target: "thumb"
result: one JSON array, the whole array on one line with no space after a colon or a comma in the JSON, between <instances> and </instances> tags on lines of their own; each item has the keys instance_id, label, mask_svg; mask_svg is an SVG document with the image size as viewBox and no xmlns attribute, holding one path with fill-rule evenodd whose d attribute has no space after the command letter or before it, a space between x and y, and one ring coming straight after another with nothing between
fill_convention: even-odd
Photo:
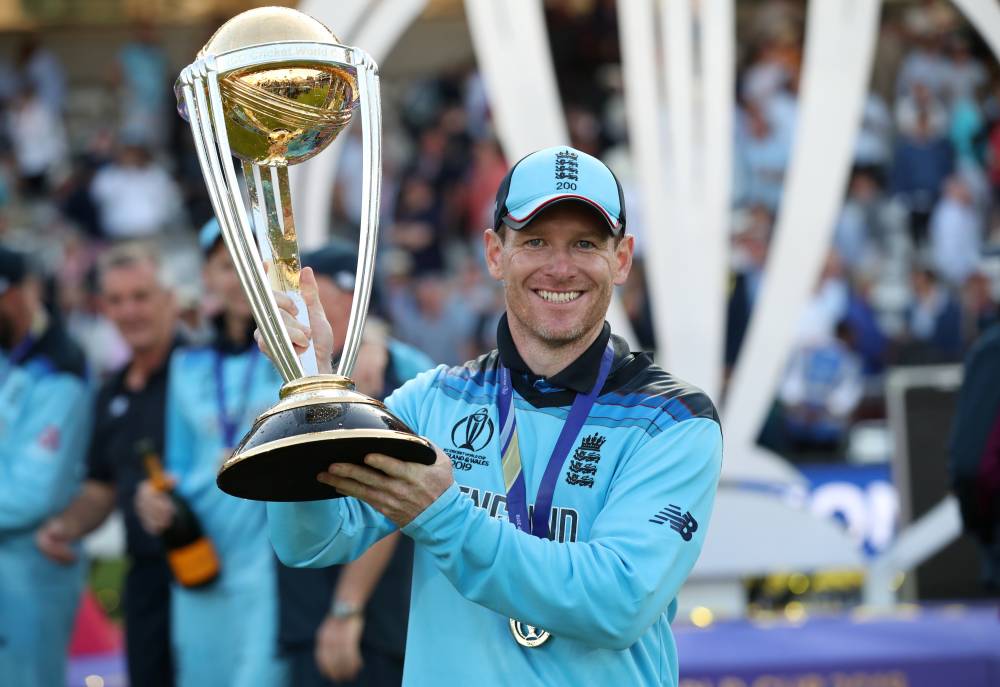
<instances>
[{"instance_id":1,"label":"thumb","mask_svg":"<svg viewBox=\"0 0 1000 687\"><path fill-rule=\"evenodd\" d=\"M318 287L314 273L311 267L304 267L301 272L299 284L302 297L306 305L309 318L310 327L313 327L316 323L324 321L326 318L318 293Z\"/></svg>"}]
</instances>

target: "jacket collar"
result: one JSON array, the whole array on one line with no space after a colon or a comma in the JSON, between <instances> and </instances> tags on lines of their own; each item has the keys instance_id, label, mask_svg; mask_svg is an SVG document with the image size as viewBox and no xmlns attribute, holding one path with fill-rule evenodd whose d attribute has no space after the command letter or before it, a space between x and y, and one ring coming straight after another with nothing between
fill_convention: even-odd
<instances>
[{"instance_id":1,"label":"jacket collar","mask_svg":"<svg viewBox=\"0 0 1000 687\"><path fill-rule=\"evenodd\" d=\"M605 321L602 331L595 340L579 357L558 373L547 378L534 374L525 362L518 351L511 334L506 312L501 318L498 327L497 337L498 351L501 362L512 371L515 387L519 386L516 381L517 376L524 379L528 386L536 389L569 390L585 394L590 392L596 380L602 355L611 337L610 325ZM613 367L617 367L621 357L628 354L627 346L623 353L616 344Z\"/></svg>"}]
</instances>

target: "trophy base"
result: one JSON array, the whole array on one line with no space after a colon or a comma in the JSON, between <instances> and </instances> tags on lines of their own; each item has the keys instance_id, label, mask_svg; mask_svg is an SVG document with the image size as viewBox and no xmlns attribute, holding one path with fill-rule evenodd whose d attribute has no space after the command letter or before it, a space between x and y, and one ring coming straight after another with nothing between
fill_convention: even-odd
<instances>
[{"instance_id":1,"label":"trophy base","mask_svg":"<svg viewBox=\"0 0 1000 687\"><path fill-rule=\"evenodd\" d=\"M253 426L221 468L217 478L217 485L226 493L246 499L266 501L309 501L329 499L342 496L335 488L317 481L316 476L335 462L361 463L368 453L382 453L405 461L432 464L435 459L435 451L429 441L415 434L380 402L357 392L349 378L336 375L317 375L289 381L281 388L281 400L256 419Z\"/></svg>"}]
</instances>

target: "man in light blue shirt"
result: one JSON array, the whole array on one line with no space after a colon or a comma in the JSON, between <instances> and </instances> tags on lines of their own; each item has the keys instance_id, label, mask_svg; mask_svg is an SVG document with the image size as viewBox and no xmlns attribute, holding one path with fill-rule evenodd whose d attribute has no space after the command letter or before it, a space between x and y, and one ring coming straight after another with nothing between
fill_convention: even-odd
<instances>
[{"instance_id":1,"label":"man in light blue shirt","mask_svg":"<svg viewBox=\"0 0 1000 687\"><path fill-rule=\"evenodd\" d=\"M46 519L62 510L72 499L80 484L91 428L91 401L83 354L58 323L48 316L41 300L42 284L30 271L26 256L0 246L0 683L25 687L44 687L65 684L66 658L77 605L84 580L85 565L82 556L67 566L48 559L35 545L34 532Z\"/></svg>"},{"instance_id":2,"label":"man in light blue shirt","mask_svg":"<svg viewBox=\"0 0 1000 687\"><path fill-rule=\"evenodd\" d=\"M268 503L268 530L278 556L291 565L324 566L351 560L397 528L416 542L404 685L677 685L677 653L670 628L678 591L693 566L704 541L721 465L721 431L711 400L629 349L604 321L614 286L626 281L635 243L626 233L621 188L603 162L565 146L538 151L518 162L499 187L493 228L484 233L486 261L492 277L503 281L507 310L498 330L498 349L460 367L439 366L402 386L385 402L406 424L438 446L436 462L428 467L370 453L363 466L335 462L317 478L348 498L308 503ZM330 344L318 338L325 328L312 326L319 362Z\"/></svg>"}]
</instances>

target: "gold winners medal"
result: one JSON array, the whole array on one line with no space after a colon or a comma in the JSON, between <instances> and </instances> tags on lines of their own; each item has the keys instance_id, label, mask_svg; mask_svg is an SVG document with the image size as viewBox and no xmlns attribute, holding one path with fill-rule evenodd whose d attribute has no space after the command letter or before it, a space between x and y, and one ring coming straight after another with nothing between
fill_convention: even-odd
<instances>
[{"instance_id":1,"label":"gold winners medal","mask_svg":"<svg viewBox=\"0 0 1000 687\"><path fill-rule=\"evenodd\" d=\"M516 642L523 647L532 648L538 647L544 644L551 638L551 634L547 631L541 628L524 623L512 618L509 621L509 628Z\"/></svg>"}]
</instances>

